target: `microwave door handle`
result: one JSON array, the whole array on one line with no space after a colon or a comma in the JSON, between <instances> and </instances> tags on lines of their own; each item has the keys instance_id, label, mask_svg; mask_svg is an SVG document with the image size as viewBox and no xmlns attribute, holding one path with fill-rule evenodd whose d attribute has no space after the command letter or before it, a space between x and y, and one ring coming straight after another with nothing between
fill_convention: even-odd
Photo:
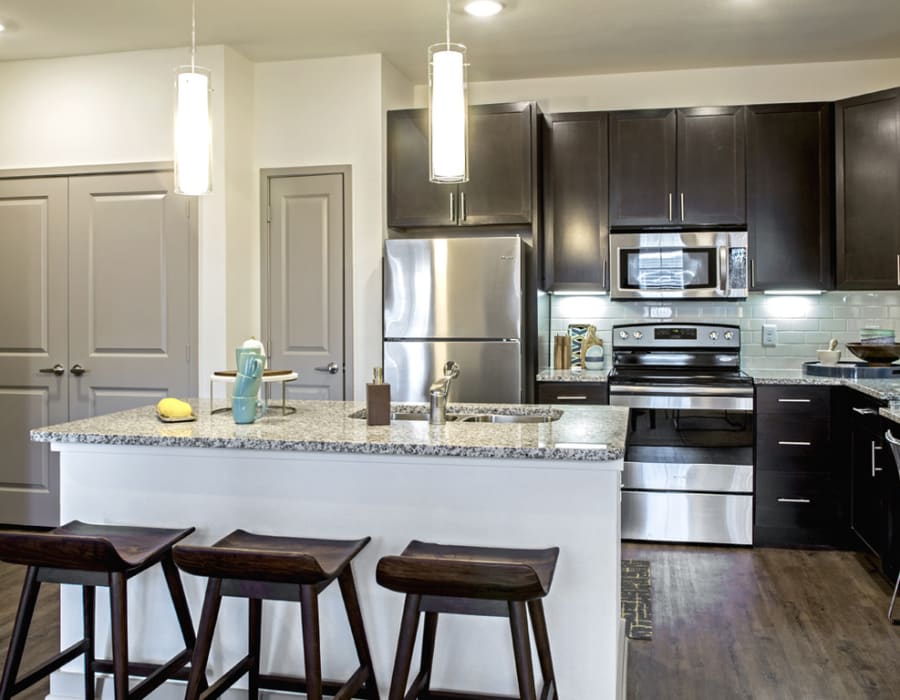
<instances>
[{"instance_id":1,"label":"microwave door handle","mask_svg":"<svg viewBox=\"0 0 900 700\"><path fill-rule=\"evenodd\" d=\"M727 298L731 296L730 281L730 277L728 273L728 248L724 246L719 248L719 267L720 289L724 289L724 296Z\"/></svg>"}]
</instances>

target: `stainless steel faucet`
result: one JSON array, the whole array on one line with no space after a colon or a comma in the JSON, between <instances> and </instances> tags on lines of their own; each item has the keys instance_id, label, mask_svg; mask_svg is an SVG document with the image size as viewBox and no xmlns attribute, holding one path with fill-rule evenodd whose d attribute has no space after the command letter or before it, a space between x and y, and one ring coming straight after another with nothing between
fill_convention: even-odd
<instances>
[{"instance_id":1,"label":"stainless steel faucet","mask_svg":"<svg viewBox=\"0 0 900 700\"><path fill-rule=\"evenodd\" d=\"M455 362L450 360L445 363L443 370L443 375L434 381L429 388L430 404L430 415L429 422L433 425L442 425L446 423L446 414L447 400L452 380L458 377L459 373L459 365Z\"/></svg>"}]
</instances>

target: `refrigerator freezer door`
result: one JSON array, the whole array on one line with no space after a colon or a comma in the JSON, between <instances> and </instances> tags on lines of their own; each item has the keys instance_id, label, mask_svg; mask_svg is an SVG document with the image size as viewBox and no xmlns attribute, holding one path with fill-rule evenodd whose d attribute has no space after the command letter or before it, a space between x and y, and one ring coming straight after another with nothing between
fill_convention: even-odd
<instances>
[{"instance_id":1,"label":"refrigerator freezer door","mask_svg":"<svg viewBox=\"0 0 900 700\"><path fill-rule=\"evenodd\" d=\"M437 342L420 341L388 342L384 344L385 381L391 385L391 400L403 402L428 402L428 388L441 373L444 362L454 360L460 367L459 377L452 382L449 397L450 402L522 403L522 349L518 342L463 341Z\"/></svg>"},{"instance_id":2,"label":"refrigerator freezer door","mask_svg":"<svg viewBox=\"0 0 900 700\"><path fill-rule=\"evenodd\" d=\"M519 237L489 238L393 239L385 243L384 304L384 338L389 339L432 339L437 338L478 339L521 339L523 326L522 245Z\"/></svg>"}]
</instances>

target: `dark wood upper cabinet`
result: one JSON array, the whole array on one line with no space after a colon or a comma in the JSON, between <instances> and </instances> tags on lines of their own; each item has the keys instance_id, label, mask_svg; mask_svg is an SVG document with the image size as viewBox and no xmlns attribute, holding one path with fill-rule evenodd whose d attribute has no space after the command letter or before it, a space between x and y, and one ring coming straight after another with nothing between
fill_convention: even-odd
<instances>
[{"instance_id":1,"label":"dark wood upper cabinet","mask_svg":"<svg viewBox=\"0 0 900 700\"><path fill-rule=\"evenodd\" d=\"M616 112L609 113L610 184L609 192L610 223L614 226L648 226L673 224L672 218L676 188L676 110L669 109Z\"/></svg>"},{"instance_id":2,"label":"dark wood upper cabinet","mask_svg":"<svg viewBox=\"0 0 900 700\"><path fill-rule=\"evenodd\" d=\"M624 227L743 225L746 221L745 192L745 109L741 107L715 107L672 110L653 110L610 113L610 225Z\"/></svg>"},{"instance_id":3,"label":"dark wood upper cabinet","mask_svg":"<svg viewBox=\"0 0 900 700\"><path fill-rule=\"evenodd\" d=\"M388 225L393 228L413 228L530 224L536 185L536 117L533 103L522 103L471 106L469 110L469 182L458 185L434 184L428 180L428 136L427 109L389 111L387 119Z\"/></svg>"},{"instance_id":4,"label":"dark wood upper cabinet","mask_svg":"<svg viewBox=\"0 0 900 700\"><path fill-rule=\"evenodd\" d=\"M600 112L583 112L548 115L544 122L543 146L544 184L544 289L551 291L600 291L608 288L608 114Z\"/></svg>"},{"instance_id":5,"label":"dark wood upper cabinet","mask_svg":"<svg viewBox=\"0 0 900 700\"><path fill-rule=\"evenodd\" d=\"M837 286L841 289L895 289L900 285L900 168L900 87L836 102L836 176Z\"/></svg>"},{"instance_id":6,"label":"dark wood upper cabinet","mask_svg":"<svg viewBox=\"0 0 900 700\"><path fill-rule=\"evenodd\" d=\"M834 287L833 258L833 108L828 103L804 103L796 104L759 105L748 107L747 214L751 262L751 288L755 290L830 289Z\"/></svg>"}]
</instances>

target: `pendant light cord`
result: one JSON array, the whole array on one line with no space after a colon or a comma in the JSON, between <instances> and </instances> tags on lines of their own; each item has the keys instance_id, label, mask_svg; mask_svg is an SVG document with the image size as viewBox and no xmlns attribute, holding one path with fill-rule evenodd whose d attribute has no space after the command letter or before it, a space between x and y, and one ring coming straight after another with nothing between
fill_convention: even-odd
<instances>
[{"instance_id":1,"label":"pendant light cord","mask_svg":"<svg viewBox=\"0 0 900 700\"><path fill-rule=\"evenodd\" d=\"M196 39L196 0L192 0L192 18L191 41L191 69L192 73L195 72Z\"/></svg>"},{"instance_id":2,"label":"pendant light cord","mask_svg":"<svg viewBox=\"0 0 900 700\"><path fill-rule=\"evenodd\" d=\"M447 0L446 5L446 38L447 50L451 49L450 48L450 0Z\"/></svg>"}]
</instances>

